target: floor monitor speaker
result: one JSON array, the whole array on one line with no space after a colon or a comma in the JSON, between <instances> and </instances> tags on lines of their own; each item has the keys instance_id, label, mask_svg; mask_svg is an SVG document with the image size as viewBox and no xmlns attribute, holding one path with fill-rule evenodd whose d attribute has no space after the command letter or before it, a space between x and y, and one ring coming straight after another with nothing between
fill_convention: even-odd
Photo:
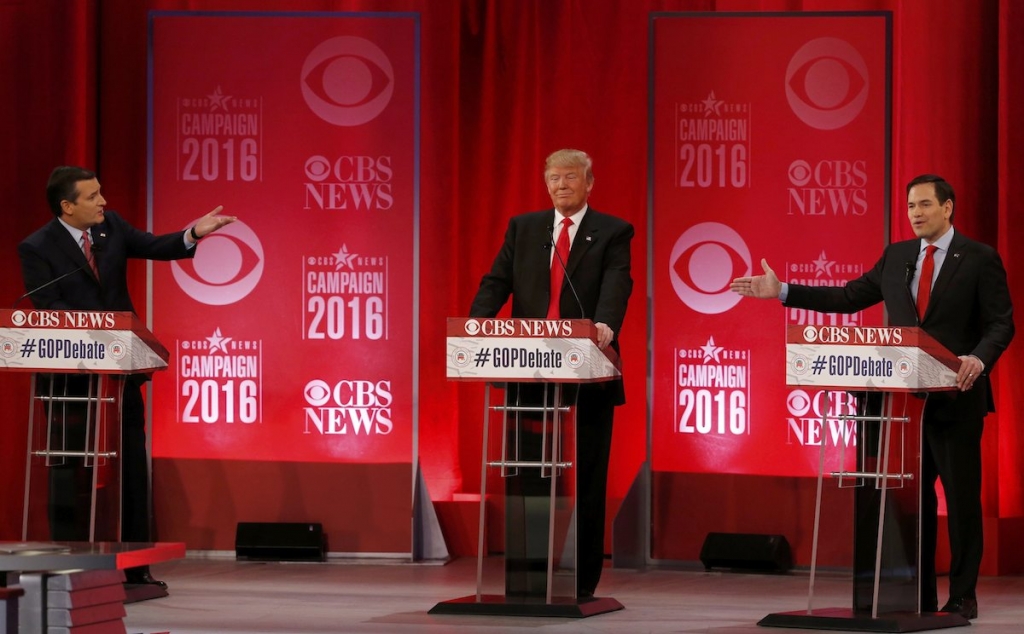
<instances>
[{"instance_id":1,"label":"floor monitor speaker","mask_svg":"<svg viewBox=\"0 0 1024 634\"><path fill-rule=\"evenodd\" d=\"M241 522L237 524L235 546L236 558L240 560L269 561L325 561L325 541L321 523L287 523Z\"/></svg>"},{"instance_id":2,"label":"floor monitor speaker","mask_svg":"<svg viewBox=\"0 0 1024 634\"><path fill-rule=\"evenodd\" d=\"M788 572L792 567L792 558L790 546L784 535L727 533L709 533L704 541L700 554L700 559L706 569L721 568L766 572Z\"/></svg>"}]
</instances>

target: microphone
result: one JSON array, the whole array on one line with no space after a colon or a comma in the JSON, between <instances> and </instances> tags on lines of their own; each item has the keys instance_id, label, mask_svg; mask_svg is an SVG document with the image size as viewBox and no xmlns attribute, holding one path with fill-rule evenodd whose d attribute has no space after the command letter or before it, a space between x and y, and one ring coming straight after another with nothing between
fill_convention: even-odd
<instances>
[{"instance_id":1,"label":"microphone","mask_svg":"<svg viewBox=\"0 0 1024 634\"><path fill-rule=\"evenodd\" d=\"M563 271L564 277L577 302L580 312L580 317L585 319L586 317L583 305L568 273L565 263L562 259L555 245L555 241L553 235L553 226L549 226L549 231L551 239L551 244L555 259L557 260ZM563 231L567 231L569 229L563 226ZM551 292L556 292L553 288Z\"/></svg>"},{"instance_id":2,"label":"microphone","mask_svg":"<svg viewBox=\"0 0 1024 634\"><path fill-rule=\"evenodd\" d=\"M32 289L22 295L12 304L11 309L16 308L19 303L26 298L80 271L81 271L88 266L88 264L84 264L47 282Z\"/></svg>"},{"instance_id":3,"label":"microphone","mask_svg":"<svg viewBox=\"0 0 1024 634\"><path fill-rule=\"evenodd\" d=\"M916 271L916 261L907 261L905 264L906 269L905 280L905 285L910 286Z\"/></svg>"},{"instance_id":4,"label":"microphone","mask_svg":"<svg viewBox=\"0 0 1024 634\"><path fill-rule=\"evenodd\" d=\"M549 240L544 242L542 245L542 249L554 249L555 245L553 237L553 225L549 225L548 228Z\"/></svg>"}]
</instances>

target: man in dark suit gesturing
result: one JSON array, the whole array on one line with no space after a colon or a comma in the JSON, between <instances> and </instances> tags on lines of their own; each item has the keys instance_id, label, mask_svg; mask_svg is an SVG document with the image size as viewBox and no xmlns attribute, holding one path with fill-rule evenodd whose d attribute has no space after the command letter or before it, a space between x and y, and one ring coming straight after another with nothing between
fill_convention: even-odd
<instances>
[{"instance_id":1,"label":"man in dark suit gesturing","mask_svg":"<svg viewBox=\"0 0 1024 634\"><path fill-rule=\"evenodd\" d=\"M106 202L94 172L82 168L62 166L52 172L47 185L47 200L55 218L22 241L18 248L26 294L38 309L125 311L135 312L128 290L127 263L130 258L170 260L194 257L196 244L201 238L234 221L235 217L219 215L220 206L198 220L189 229L159 236L138 230L114 212L105 209ZM124 379L121 397L122 541L151 542L148 508L149 490L144 413L141 387L147 377L133 375ZM89 485L83 481L81 459L75 459L70 465L50 469L50 512L51 538L55 540L87 541L89 510L81 498L88 496ZM87 394L87 377L75 375L55 375L39 381L55 393ZM147 568L126 570L128 582L163 585L151 578ZM73 422L85 418L82 407L66 406L65 420Z\"/></svg>"},{"instance_id":2,"label":"man in dark suit gesturing","mask_svg":"<svg viewBox=\"0 0 1024 634\"><path fill-rule=\"evenodd\" d=\"M935 612L937 605L935 561L937 518L936 478L940 479L946 496L951 554L949 599L941 611L959 613L969 619L977 616L976 585L982 558L981 449L983 418L995 408L988 374L1015 334L1011 301L1002 260L994 249L968 238L952 229L956 198L952 188L941 176L921 175L907 184L908 216L917 239L889 245L871 271L841 287L812 287L782 283L763 260L764 275L734 279L730 288L744 296L781 299L785 305L824 312L853 313L884 301L890 326L919 326L962 360L955 380L959 391L935 393L928 398L923 415L921 577L921 612Z\"/></svg>"},{"instance_id":3,"label":"man in dark suit gesturing","mask_svg":"<svg viewBox=\"0 0 1024 634\"><path fill-rule=\"evenodd\" d=\"M617 335L621 328L632 289L630 243L635 231L631 224L588 207L588 198L594 183L591 158L583 151L566 149L553 152L546 161L544 177L554 208L515 216L510 221L502 245L489 272L483 277L469 313L474 317L494 317L512 295L512 317L535 318L591 319L597 325L599 346L618 350ZM577 400L577 548L577 597L592 596L600 578L603 565L606 487L614 408L624 402L622 381L581 385Z\"/></svg>"}]
</instances>

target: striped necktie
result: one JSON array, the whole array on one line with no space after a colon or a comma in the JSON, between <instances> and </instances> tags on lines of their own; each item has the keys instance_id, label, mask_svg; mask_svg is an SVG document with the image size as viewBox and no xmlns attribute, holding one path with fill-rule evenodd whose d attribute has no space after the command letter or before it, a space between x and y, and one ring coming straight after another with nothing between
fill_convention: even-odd
<instances>
[{"instance_id":1,"label":"striped necktie","mask_svg":"<svg viewBox=\"0 0 1024 634\"><path fill-rule=\"evenodd\" d=\"M97 280L99 279L98 268L93 251L89 233L88 231L83 231L82 238L83 250L87 261Z\"/></svg>"}]
</instances>

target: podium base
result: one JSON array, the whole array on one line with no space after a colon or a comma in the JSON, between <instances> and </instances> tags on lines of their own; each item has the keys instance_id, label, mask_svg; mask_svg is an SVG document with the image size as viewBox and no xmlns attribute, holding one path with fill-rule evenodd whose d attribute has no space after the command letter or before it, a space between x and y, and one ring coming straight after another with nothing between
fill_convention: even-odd
<instances>
[{"instance_id":1,"label":"podium base","mask_svg":"<svg viewBox=\"0 0 1024 634\"><path fill-rule=\"evenodd\" d=\"M428 613L434 615L454 614L486 616L517 616L542 617L582 618L623 609L623 605L615 599L607 597L595 597L582 599L560 598L553 598L551 603L547 603L542 599L523 597L509 597L502 595L481 595L478 600L477 594L437 603Z\"/></svg>"},{"instance_id":2,"label":"podium base","mask_svg":"<svg viewBox=\"0 0 1024 634\"><path fill-rule=\"evenodd\" d=\"M953 613L914 613L902 612L882 614L873 619L869 613L862 613L843 608L808 610L770 614L758 622L759 626L843 631L896 633L940 629L970 625L970 621L959 614Z\"/></svg>"},{"instance_id":3,"label":"podium base","mask_svg":"<svg viewBox=\"0 0 1024 634\"><path fill-rule=\"evenodd\" d=\"M161 598L169 596L168 590L157 584L125 584L124 587L126 597L123 603L127 604L139 602L152 599Z\"/></svg>"}]
</instances>

